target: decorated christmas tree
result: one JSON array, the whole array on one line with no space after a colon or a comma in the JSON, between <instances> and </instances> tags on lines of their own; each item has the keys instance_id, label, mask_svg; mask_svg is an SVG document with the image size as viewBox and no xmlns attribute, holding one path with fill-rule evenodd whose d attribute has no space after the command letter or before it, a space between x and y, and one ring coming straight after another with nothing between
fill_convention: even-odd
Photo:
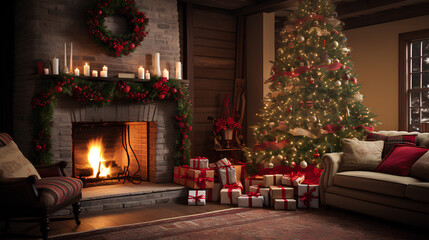
<instances>
[{"instance_id":1,"label":"decorated christmas tree","mask_svg":"<svg viewBox=\"0 0 429 240\"><path fill-rule=\"evenodd\" d=\"M320 168L320 158L325 153L342 151L341 139L346 138L355 138L362 139L365 131L371 131L376 123L375 114L371 113L362 103L363 97L360 91L360 85L354 72L350 49L346 45L347 39L342 32L343 23L337 17L334 5L328 0L301 0L296 2L296 10L288 17L288 21L280 34L282 41L277 51L277 56L272 68L272 75L267 81L270 85L270 93L264 100L264 107L259 115L260 120L254 128L254 136L257 140L254 149L246 148L245 153L248 163L248 171L256 173L258 166L276 165L283 164L294 168L298 163L304 169L309 163Z\"/></svg>"}]
</instances>

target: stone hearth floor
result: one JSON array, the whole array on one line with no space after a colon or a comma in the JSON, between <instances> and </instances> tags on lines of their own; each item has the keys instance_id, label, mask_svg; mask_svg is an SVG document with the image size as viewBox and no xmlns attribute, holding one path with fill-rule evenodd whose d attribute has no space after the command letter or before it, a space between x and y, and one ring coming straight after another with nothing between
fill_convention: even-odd
<instances>
[{"instance_id":1,"label":"stone hearth floor","mask_svg":"<svg viewBox=\"0 0 429 240\"><path fill-rule=\"evenodd\" d=\"M188 192L186 187L172 183L158 184L159 183L144 182L137 184L127 182L123 184L121 183L110 185L99 186L84 188L82 192L82 198L81 203L82 213L115 209L135 207L152 205L162 203L166 203L182 201L187 197ZM60 216L71 215L71 206L56 213L55 216Z\"/></svg>"}]
</instances>

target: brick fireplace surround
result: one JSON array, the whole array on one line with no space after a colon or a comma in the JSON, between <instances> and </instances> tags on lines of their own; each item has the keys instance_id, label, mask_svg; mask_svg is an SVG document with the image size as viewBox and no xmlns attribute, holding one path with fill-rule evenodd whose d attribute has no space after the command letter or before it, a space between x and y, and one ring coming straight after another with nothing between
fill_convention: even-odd
<instances>
[{"instance_id":1,"label":"brick fireplace surround","mask_svg":"<svg viewBox=\"0 0 429 240\"><path fill-rule=\"evenodd\" d=\"M60 71L64 65L64 43L73 42L73 68L78 67L83 73L83 64L90 63L91 69L100 70L105 64L109 69L109 77L113 77L120 72L127 72L136 73L139 65L152 72L152 57L153 53L159 52L161 57L161 69L167 68L170 72L170 76L175 76L174 63L180 60L179 33L179 24L176 0L136 0L137 7L149 17L148 35L137 49L129 55L118 58L107 55L102 48L98 46L90 35L85 21L87 11L93 7L96 1L79 0L75 1L40 0L17 0L15 19L16 36L14 93L14 139L20 148L27 157L31 158L32 137L31 104L32 97L41 90L40 78L36 71L36 63L41 60L46 62L55 57L60 58ZM149 180L156 183L172 182L174 160L172 156L174 151L176 132L174 127L175 121L173 117L176 112L176 103L162 101L149 104L112 104L99 108L81 106L74 100L70 98L59 99L58 104L54 112L52 133L53 137L53 162L68 161L68 171L71 175L72 151L72 122L125 121L156 121L158 125L156 145L156 164L152 164L153 168L149 169ZM113 29L116 23L108 23ZM67 62L71 58L67 52Z\"/></svg>"}]
</instances>

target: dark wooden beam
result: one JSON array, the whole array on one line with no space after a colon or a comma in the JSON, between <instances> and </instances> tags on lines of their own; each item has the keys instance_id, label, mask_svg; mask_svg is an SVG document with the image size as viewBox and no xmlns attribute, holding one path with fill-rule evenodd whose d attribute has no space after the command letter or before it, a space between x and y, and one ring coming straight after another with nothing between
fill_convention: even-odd
<instances>
[{"instance_id":1,"label":"dark wooden beam","mask_svg":"<svg viewBox=\"0 0 429 240\"><path fill-rule=\"evenodd\" d=\"M268 0L266 1L262 1L258 3L244 7L234 10L233 13L234 14L238 16L244 16L258 13L263 12L272 12L276 11L280 9L290 9L294 7L295 5L296 0Z\"/></svg>"},{"instance_id":2,"label":"dark wooden beam","mask_svg":"<svg viewBox=\"0 0 429 240\"><path fill-rule=\"evenodd\" d=\"M362 11L373 8L375 8L399 2L403 2L406 0L357 0L359 1L345 2L338 2L336 5L336 10L339 16L347 14L354 13Z\"/></svg>"},{"instance_id":3,"label":"dark wooden beam","mask_svg":"<svg viewBox=\"0 0 429 240\"><path fill-rule=\"evenodd\" d=\"M429 15L429 2L424 2L426 3L421 3L416 5L406 6L400 8L383 11L368 15L364 15L356 17L341 19L344 21L345 25L344 29L350 29L372 25L394 21L415 17L426 15Z\"/></svg>"}]
</instances>

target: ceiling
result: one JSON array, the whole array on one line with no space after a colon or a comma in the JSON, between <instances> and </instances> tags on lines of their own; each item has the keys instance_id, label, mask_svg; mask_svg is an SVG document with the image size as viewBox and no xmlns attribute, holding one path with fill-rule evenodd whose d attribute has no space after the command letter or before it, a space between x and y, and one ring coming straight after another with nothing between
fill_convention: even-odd
<instances>
[{"instance_id":1,"label":"ceiling","mask_svg":"<svg viewBox=\"0 0 429 240\"><path fill-rule=\"evenodd\" d=\"M344 21L345 25L344 29L349 29L377 24L387 22L425 15L429 15L429 0L330 0L337 5L338 18ZM229 11L233 14L238 16L249 15L261 12L275 12L277 18L283 20L289 11L293 11L296 0L182 0L185 2L208 7L217 8Z\"/></svg>"}]
</instances>

